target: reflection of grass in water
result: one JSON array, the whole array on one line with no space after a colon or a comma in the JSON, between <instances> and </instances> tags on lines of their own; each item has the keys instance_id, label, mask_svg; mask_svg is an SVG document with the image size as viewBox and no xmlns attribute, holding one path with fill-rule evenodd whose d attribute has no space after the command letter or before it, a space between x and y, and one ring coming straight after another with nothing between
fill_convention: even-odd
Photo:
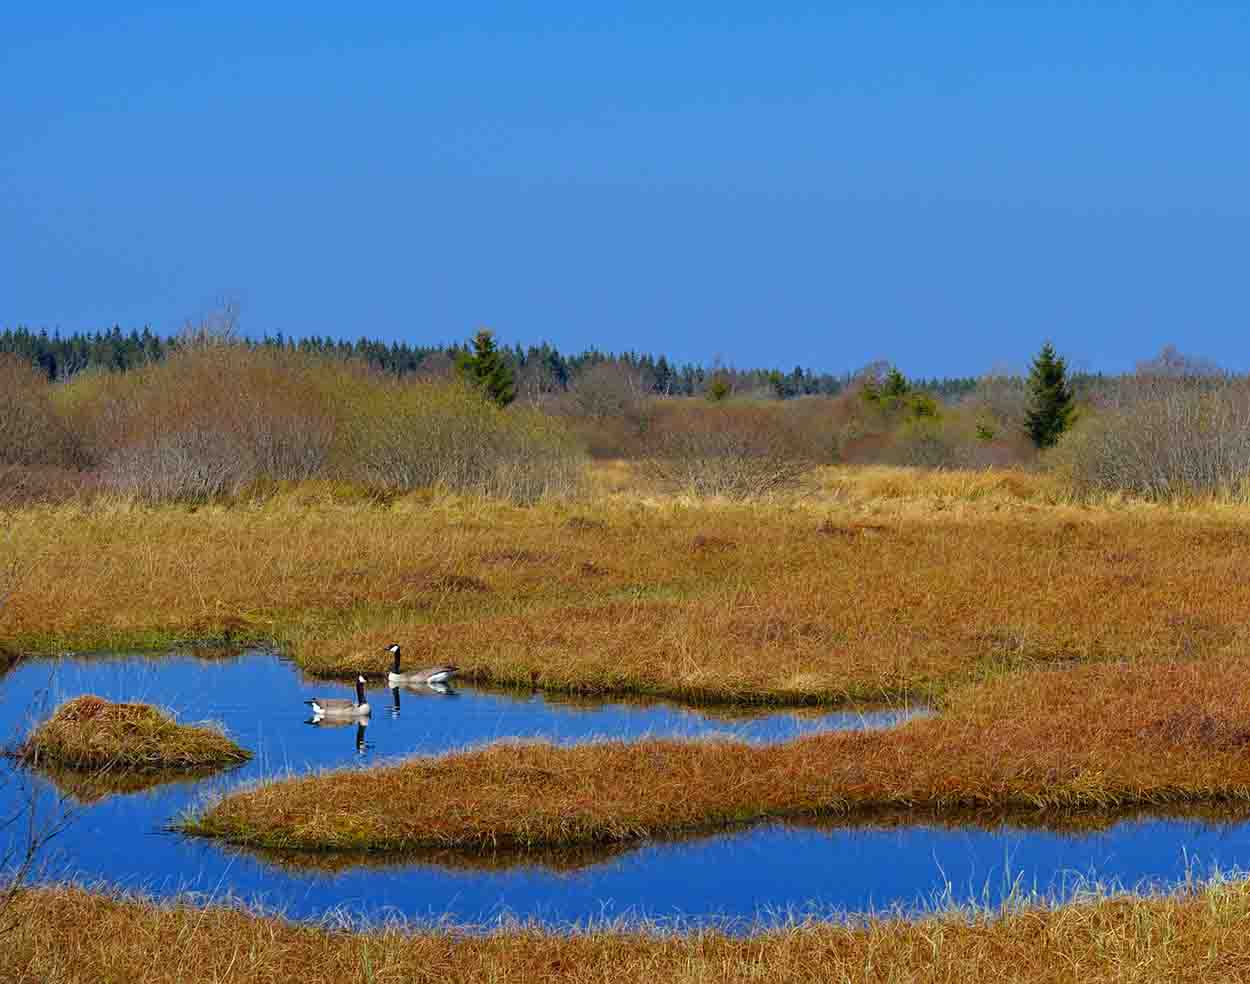
<instances>
[{"instance_id":1,"label":"reflection of grass in water","mask_svg":"<svg viewBox=\"0 0 1250 984\"><path fill-rule=\"evenodd\" d=\"M739 837L753 825L746 824L732 827L718 826L640 841L561 847L470 850L434 848L409 852L325 851L285 850L233 845L227 849L240 852L289 872L334 875L361 869L385 870L417 865L426 865L465 873L519 871L534 869L557 874L572 874L604 865L648 847L711 842L724 837ZM972 829L990 832L1005 830L1079 837L1107 832L1122 824L1153 821L1189 821L1213 828L1238 826L1250 820L1250 805L1212 804L1179 804L1155 809L1133 808L1098 811L955 810L946 812L922 809L866 810L843 816L790 817L776 824L784 829L826 834L937 829L957 832Z\"/></svg>"},{"instance_id":2,"label":"reflection of grass in water","mask_svg":"<svg viewBox=\"0 0 1250 984\"><path fill-rule=\"evenodd\" d=\"M267 864L294 873L337 875L349 871L363 869L381 870L418 865L424 865L468 873L483 873L535 869L560 874L572 874L604 864L636 850L640 845L617 844L521 851L514 850L476 851L441 849L396 854L355 851L305 851L272 849L231 845L228 850L254 857Z\"/></svg>"},{"instance_id":3,"label":"reflection of grass in water","mask_svg":"<svg viewBox=\"0 0 1250 984\"><path fill-rule=\"evenodd\" d=\"M790 817L780 822L787 828L830 832L850 830L906 830L921 827L958 831L972 828L990 832L1002 829L1079 836L1107 832L1122 824L1149 821L1191 821L1213 828L1242 825L1250 820L1250 803L1172 803L1151 807L1137 806L1106 809L971 809L937 810L930 808L892 809L871 809L835 816Z\"/></svg>"},{"instance_id":4,"label":"reflection of grass in water","mask_svg":"<svg viewBox=\"0 0 1250 984\"><path fill-rule=\"evenodd\" d=\"M211 777L222 774L223 769L218 767L183 770L143 771L116 771L108 769L93 771L38 766L36 771L56 786L59 791L82 805L96 804L112 796L144 793L161 787L178 784L192 785Z\"/></svg>"},{"instance_id":5,"label":"reflection of grass in water","mask_svg":"<svg viewBox=\"0 0 1250 984\"><path fill-rule=\"evenodd\" d=\"M782 716L811 721L819 721L833 714L862 715L889 714L896 715L901 719L928 711L927 705L884 702L858 702L832 707L828 705L692 704L661 697L624 694L588 695L557 691L548 692L519 687L474 683L466 691L493 695L521 702L540 696L544 704L575 712L594 713L613 706L642 709L660 707L694 718L731 723L744 723Z\"/></svg>"}]
</instances>

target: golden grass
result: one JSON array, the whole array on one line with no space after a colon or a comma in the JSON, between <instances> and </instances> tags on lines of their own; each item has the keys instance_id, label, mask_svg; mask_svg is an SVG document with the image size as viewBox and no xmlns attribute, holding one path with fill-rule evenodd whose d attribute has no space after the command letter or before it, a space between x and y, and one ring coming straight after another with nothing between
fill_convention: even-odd
<instances>
[{"instance_id":1,"label":"golden grass","mask_svg":"<svg viewBox=\"0 0 1250 984\"><path fill-rule=\"evenodd\" d=\"M382 502L353 498L323 484L297 485L266 499L193 509L114 502L17 510L7 515L10 547L23 558L23 575L0 614L0 647L31 652L154 645L199 638L277 641L308 672L324 675L379 675L387 669L386 643L401 641L410 666L428 660L456 662L472 680L596 694L633 693L687 700L802 704L931 695L989 673L1044 661L1201 657L1250 653L1250 583L1242 574L1238 550L1250 543L1250 509L1200 504L1185 509L1109 501L1096 507L1065 504L1052 497L1045 477L1016 472L928 473L896 469L830 469L817 475L810 495L757 504L698 503L631 492L605 492L586 502L525 507L417 493Z\"/></svg>"},{"instance_id":2,"label":"golden grass","mask_svg":"<svg viewBox=\"0 0 1250 984\"><path fill-rule=\"evenodd\" d=\"M768 747L727 740L606 742L565 748L541 742L505 743L441 757L418 757L389 766L270 781L230 794L185 824L189 832L278 849L408 851L424 848L526 848L627 841L768 818L810 814L868 815L884 809L1057 811L1220 801L1250 802L1250 659L1201 662L1108 664L1010 674L953 692L944 713L884 731L823 733Z\"/></svg>"},{"instance_id":3,"label":"golden grass","mask_svg":"<svg viewBox=\"0 0 1250 984\"><path fill-rule=\"evenodd\" d=\"M1241 881L1217 881L1158 896L1100 895L1063 907L1022 906L995 913L940 912L921 919L873 918L861 924L803 922L736 936L712 928L676 934L635 927L601 927L561 933L528 926L503 927L478 935L452 930L408 930L397 925L356 933L297 924L228 907L201 908L185 903L158 904L63 887L21 893L9 914L18 921L0 949L0 976L14 984L96 984L102 982L265 984L276 981L339 981L349 984L492 981L498 984L581 982L704 984L857 981L886 983L920 981L1071 984L1241 981L1250 975L1250 886Z\"/></svg>"},{"instance_id":4,"label":"golden grass","mask_svg":"<svg viewBox=\"0 0 1250 984\"><path fill-rule=\"evenodd\" d=\"M49 719L38 725L16 751L17 756L28 763L55 769L71 769L98 773L105 769L110 773L193 770L239 764L250 758L250 753L233 742L214 726L180 724L152 705L137 703L114 703L92 695L83 695L61 704Z\"/></svg>"}]
</instances>

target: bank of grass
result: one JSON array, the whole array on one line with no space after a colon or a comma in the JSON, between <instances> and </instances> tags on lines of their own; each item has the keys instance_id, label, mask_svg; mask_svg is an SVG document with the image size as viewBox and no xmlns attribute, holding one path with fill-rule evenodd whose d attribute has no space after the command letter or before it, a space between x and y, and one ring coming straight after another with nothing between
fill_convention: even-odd
<instances>
[{"instance_id":1,"label":"bank of grass","mask_svg":"<svg viewBox=\"0 0 1250 984\"><path fill-rule=\"evenodd\" d=\"M610 925L557 932L530 926L503 926L479 933L450 929L411 929L397 924L358 932L298 924L228 906L201 907L188 902L161 903L68 887L28 890L17 897L10 910L15 926L0 949L0 974L8 981L71 984L106 981L239 983L331 979L349 984L420 981L537 984L541 982L584 982L704 984L711 982L943 981L978 982L1206 982L1244 979L1250 970L1250 889L1244 881L1216 880L1168 894L1137 895L1094 893L1068 905L1020 904L993 911L943 910L916 920L887 916L844 922L795 921L737 936L715 928L676 933L650 924Z\"/></svg>"},{"instance_id":2,"label":"bank of grass","mask_svg":"<svg viewBox=\"0 0 1250 984\"><path fill-rule=\"evenodd\" d=\"M387 766L267 781L227 795L184 823L187 832L274 849L408 852L424 848L543 848L636 840L771 818L802 815L869 816L875 811L906 809L933 812L984 809L1039 812L1205 803L1250 803L1250 660L1244 659L1092 665L1000 675L950 693L942 713L888 730L815 734L774 746L725 740L605 742L570 747L538 742L501 743L439 757L418 757Z\"/></svg>"},{"instance_id":3,"label":"bank of grass","mask_svg":"<svg viewBox=\"0 0 1250 984\"><path fill-rule=\"evenodd\" d=\"M141 703L116 703L88 694L63 702L47 720L38 725L16 750L17 757L28 763L52 769L114 774L186 771L240 764L252 756L214 726L180 724L156 707Z\"/></svg>"},{"instance_id":4,"label":"bank of grass","mask_svg":"<svg viewBox=\"0 0 1250 984\"><path fill-rule=\"evenodd\" d=\"M306 672L328 676L379 675L387 669L386 643L402 642L408 662L455 661L469 680L594 694L633 693L700 701L831 704L852 699L929 697L990 672L1054 661L1204 657L1248 652L1250 587L1237 557L1250 542L1250 510L1235 504L1193 504L1180 509L1109 500L1092 506L1061 502L1045 477L1015 472L952 474L893 469L832 469L815 475L810 495L761 503L698 502L649 494L645 487L530 507L423 492L378 500L342 483L304 483L272 489L265 496L193 509L106 499L89 506L30 507L8 512L8 548L22 559L22 572L0 614L0 647L34 653L154 645L211 637L280 644Z\"/></svg>"}]
</instances>

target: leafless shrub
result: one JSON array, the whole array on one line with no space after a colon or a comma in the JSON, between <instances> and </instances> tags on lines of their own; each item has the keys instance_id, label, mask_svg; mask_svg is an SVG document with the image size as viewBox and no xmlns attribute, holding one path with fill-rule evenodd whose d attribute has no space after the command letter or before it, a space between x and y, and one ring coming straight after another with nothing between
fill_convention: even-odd
<instances>
[{"instance_id":1,"label":"leafless shrub","mask_svg":"<svg viewBox=\"0 0 1250 984\"><path fill-rule=\"evenodd\" d=\"M1106 405L1064 439L1051 457L1078 490L1127 492L1154 499L1165 499L1196 495L1243 495L1250 473L1250 389L1246 381L1222 376L1176 376L1145 374L1124 379L1106 395Z\"/></svg>"},{"instance_id":2,"label":"leafless shrub","mask_svg":"<svg viewBox=\"0 0 1250 984\"><path fill-rule=\"evenodd\" d=\"M609 417L640 418L651 394L653 380L646 371L618 361L604 361L585 370L577 376L571 390L571 404L574 412L583 417L594 419Z\"/></svg>"},{"instance_id":3,"label":"leafless shrub","mask_svg":"<svg viewBox=\"0 0 1250 984\"><path fill-rule=\"evenodd\" d=\"M995 368L979 378L975 389L965 402L976 415L983 428L994 436L1008 435L1013 436L1024 430L1026 414L1030 398L1026 379L1022 376L1010 373L1004 369Z\"/></svg>"},{"instance_id":4,"label":"leafless shrub","mask_svg":"<svg viewBox=\"0 0 1250 984\"><path fill-rule=\"evenodd\" d=\"M88 412L95 420L95 442L105 488L150 500L203 499L236 492L257 479L297 480L317 475L327 462L334 435L333 420L315 373L315 363L304 357L215 343L184 348L160 364L131 375L135 378L102 385Z\"/></svg>"},{"instance_id":5,"label":"leafless shrub","mask_svg":"<svg viewBox=\"0 0 1250 984\"><path fill-rule=\"evenodd\" d=\"M112 490L152 501L181 500L202 500L237 492L258 476L255 464L240 441L222 428L208 424L203 426L188 426L155 434L147 440L119 448L108 456L102 470L102 482Z\"/></svg>"},{"instance_id":6,"label":"leafless shrub","mask_svg":"<svg viewBox=\"0 0 1250 984\"><path fill-rule=\"evenodd\" d=\"M338 384L340 428L334 467L343 476L388 488L438 488L532 502L545 497L570 495L581 486L584 454L560 422L527 408L501 410L459 382L409 382L350 372Z\"/></svg>"},{"instance_id":7,"label":"leafless shrub","mask_svg":"<svg viewBox=\"0 0 1250 984\"><path fill-rule=\"evenodd\" d=\"M1199 377L1213 377L1223 375L1222 371L1216 363L1204 357L1183 353L1173 344L1168 344L1163 347L1158 355L1153 358L1137 363L1136 370L1139 376L1158 376L1174 378Z\"/></svg>"},{"instance_id":8,"label":"leafless shrub","mask_svg":"<svg viewBox=\"0 0 1250 984\"><path fill-rule=\"evenodd\" d=\"M802 436L784 414L784 408L777 406L700 405L671 408L657 417L649 437L650 452L644 461L647 471L660 480L692 495L743 498L767 495L793 488L815 461Z\"/></svg>"},{"instance_id":9,"label":"leafless shrub","mask_svg":"<svg viewBox=\"0 0 1250 984\"><path fill-rule=\"evenodd\" d=\"M81 459L78 443L54 408L49 395L49 385L45 376L31 365L8 353L0 353L0 464L33 466L76 467Z\"/></svg>"},{"instance_id":10,"label":"leafless shrub","mask_svg":"<svg viewBox=\"0 0 1250 984\"><path fill-rule=\"evenodd\" d=\"M238 298L228 294L219 297L212 309L197 319L187 319L177 337L177 344L184 349L210 347L221 345L230 346L237 345L241 339L239 329L242 305Z\"/></svg>"}]
</instances>

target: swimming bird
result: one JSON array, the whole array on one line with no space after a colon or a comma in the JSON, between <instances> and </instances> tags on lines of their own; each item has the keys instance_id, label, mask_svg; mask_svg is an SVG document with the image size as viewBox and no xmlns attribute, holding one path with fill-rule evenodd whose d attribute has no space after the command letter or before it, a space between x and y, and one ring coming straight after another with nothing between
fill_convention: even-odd
<instances>
[{"instance_id":1,"label":"swimming bird","mask_svg":"<svg viewBox=\"0 0 1250 984\"><path fill-rule=\"evenodd\" d=\"M304 702L312 708L314 716L345 718L364 717L369 715L371 710L369 704L365 701L364 680L363 676L358 676L356 683L356 700L352 700L344 698L312 698Z\"/></svg>"},{"instance_id":2,"label":"swimming bird","mask_svg":"<svg viewBox=\"0 0 1250 984\"><path fill-rule=\"evenodd\" d=\"M400 673L401 657L401 650L399 644L392 644L385 649L393 654L394 660L393 669L387 675L388 685L394 687L402 685L423 684L442 684L454 677L458 671L458 667L451 665L436 666L405 673Z\"/></svg>"}]
</instances>

